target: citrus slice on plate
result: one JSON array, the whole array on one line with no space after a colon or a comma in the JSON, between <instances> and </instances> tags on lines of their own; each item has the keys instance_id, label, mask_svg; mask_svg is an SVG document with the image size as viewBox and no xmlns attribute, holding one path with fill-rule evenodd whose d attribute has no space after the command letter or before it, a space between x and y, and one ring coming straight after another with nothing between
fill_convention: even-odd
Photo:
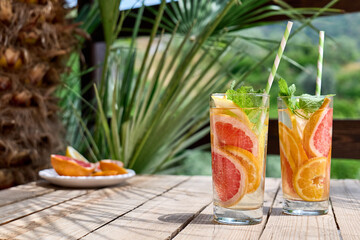
<instances>
[{"instance_id":1,"label":"citrus slice on plate","mask_svg":"<svg viewBox=\"0 0 360 240\"><path fill-rule=\"evenodd\" d=\"M259 143L256 134L252 131L250 127L241 121L237 118L224 114L211 114L210 118L212 130L212 132L214 135L214 141L219 143L218 144L222 146L228 145L238 147L246 150L252 153L256 158L259 153Z\"/></svg>"},{"instance_id":2,"label":"citrus slice on plate","mask_svg":"<svg viewBox=\"0 0 360 240\"><path fill-rule=\"evenodd\" d=\"M311 159L301 167L299 169L294 178L294 186L295 190L300 197L304 200L309 201L320 201L324 200L323 198L326 182L327 158L323 157L317 157Z\"/></svg>"},{"instance_id":3,"label":"citrus slice on plate","mask_svg":"<svg viewBox=\"0 0 360 240\"><path fill-rule=\"evenodd\" d=\"M253 124L250 121L246 113L238 106L232 101L227 99L225 95L223 96L212 96L212 98L215 104L216 108L219 108L225 110L232 113L241 121L247 125L251 127L252 127Z\"/></svg>"},{"instance_id":4,"label":"citrus slice on plate","mask_svg":"<svg viewBox=\"0 0 360 240\"><path fill-rule=\"evenodd\" d=\"M321 107L311 116L304 129L303 136L303 145L306 152L310 158L315 157L328 157L331 147L332 131L333 109L328 107L331 100L326 97Z\"/></svg>"},{"instance_id":5,"label":"citrus slice on plate","mask_svg":"<svg viewBox=\"0 0 360 240\"><path fill-rule=\"evenodd\" d=\"M85 162L90 162L87 159L74 148L71 146L67 146L66 151L66 156L77 160Z\"/></svg>"},{"instance_id":6,"label":"citrus slice on plate","mask_svg":"<svg viewBox=\"0 0 360 240\"><path fill-rule=\"evenodd\" d=\"M215 190L220 202L218 203L223 207L229 207L234 205L238 203L242 198L245 194L247 190L247 177L246 170L237 158L221 149L215 146L212 150L212 171L213 183Z\"/></svg>"},{"instance_id":7,"label":"citrus slice on plate","mask_svg":"<svg viewBox=\"0 0 360 240\"><path fill-rule=\"evenodd\" d=\"M229 146L225 146L224 149L225 150L237 158L240 162L243 167L244 167L247 174L248 183L247 186L247 193L251 193L257 190L260 184L261 180L261 169L257 159L248 151L237 147Z\"/></svg>"},{"instance_id":8,"label":"citrus slice on plate","mask_svg":"<svg viewBox=\"0 0 360 240\"><path fill-rule=\"evenodd\" d=\"M118 175L118 172L113 170L109 170L107 171L100 171L92 173L91 176L96 176L94 177L99 176L109 176Z\"/></svg>"},{"instance_id":9,"label":"citrus slice on plate","mask_svg":"<svg viewBox=\"0 0 360 240\"><path fill-rule=\"evenodd\" d=\"M58 155L51 155L51 163L54 169L59 175L66 176L89 176L94 171L95 167L95 165L91 163L88 163L75 159L64 156Z\"/></svg>"},{"instance_id":10,"label":"citrus slice on plate","mask_svg":"<svg viewBox=\"0 0 360 240\"><path fill-rule=\"evenodd\" d=\"M292 131L283 123L279 121L279 131L280 149L282 150L285 157L288 161L293 171L294 171L304 162L308 159L306 154L301 144L300 139L296 137Z\"/></svg>"},{"instance_id":11,"label":"citrus slice on plate","mask_svg":"<svg viewBox=\"0 0 360 240\"><path fill-rule=\"evenodd\" d=\"M103 171L116 171L118 175L119 174L126 174L127 172L128 171L124 168L123 167L123 163L120 161L116 160L104 159L106 160L102 160L99 162L100 168Z\"/></svg>"}]
</instances>

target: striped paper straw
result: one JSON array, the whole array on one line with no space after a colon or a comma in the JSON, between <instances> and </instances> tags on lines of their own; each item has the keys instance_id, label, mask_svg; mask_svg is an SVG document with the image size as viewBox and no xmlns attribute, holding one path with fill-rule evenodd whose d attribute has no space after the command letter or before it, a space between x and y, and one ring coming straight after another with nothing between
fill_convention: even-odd
<instances>
[{"instance_id":1,"label":"striped paper straw","mask_svg":"<svg viewBox=\"0 0 360 240\"><path fill-rule=\"evenodd\" d=\"M316 87L315 94L316 96L320 96L321 92L321 80L322 76L323 60L324 39L324 31L320 31L319 38L319 49L318 47L319 54L317 64L317 72Z\"/></svg>"},{"instance_id":2,"label":"striped paper straw","mask_svg":"<svg viewBox=\"0 0 360 240\"><path fill-rule=\"evenodd\" d=\"M268 81L265 90L265 91L268 95L273 82L275 76L280 62L282 56L288 39L293 23L294 22L289 21L288 23L279 47L274 63L268 79Z\"/></svg>"}]
</instances>

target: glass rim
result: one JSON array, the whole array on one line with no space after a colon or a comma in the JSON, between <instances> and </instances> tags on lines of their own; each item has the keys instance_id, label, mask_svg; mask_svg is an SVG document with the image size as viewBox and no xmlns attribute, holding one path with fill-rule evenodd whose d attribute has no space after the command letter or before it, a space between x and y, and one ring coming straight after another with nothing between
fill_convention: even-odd
<instances>
[{"instance_id":1,"label":"glass rim","mask_svg":"<svg viewBox=\"0 0 360 240\"><path fill-rule=\"evenodd\" d=\"M262 96L261 97L267 96L265 97L270 97L270 95L266 93L241 93L240 94L247 95L260 96L258 97ZM210 96L224 96L227 94L225 93L211 93Z\"/></svg>"},{"instance_id":2,"label":"glass rim","mask_svg":"<svg viewBox=\"0 0 360 240\"><path fill-rule=\"evenodd\" d=\"M290 98L297 99L304 98L304 96L278 96L277 99ZM326 98L332 98L336 95L334 94L331 94L327 95L321 95L317 96L315 95L310 95L311 97Z\"/></svg>"}]
</instances>

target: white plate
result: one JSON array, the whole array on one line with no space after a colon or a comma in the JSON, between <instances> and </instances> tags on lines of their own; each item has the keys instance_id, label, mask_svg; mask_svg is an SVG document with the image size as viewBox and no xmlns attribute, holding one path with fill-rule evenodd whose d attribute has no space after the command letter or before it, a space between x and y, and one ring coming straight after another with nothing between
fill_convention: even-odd
<instances>
[{"instance_id":1,"label":"white plate","mask_svg":"<svg viewBox=\"0 0 360 240\"><path fill-rule=\"evenodd\" d=\"M58 175L52 167L51 169L47 169L39 171L39 176L44 179L54 184L66 187L88 188L109 186L118 184L136 175L135 171L130 169L125 169L129 172L127 174L108 176L90 176L86 177L84 176L80 177L62 176Z\"/></svg>"}]
</instances>

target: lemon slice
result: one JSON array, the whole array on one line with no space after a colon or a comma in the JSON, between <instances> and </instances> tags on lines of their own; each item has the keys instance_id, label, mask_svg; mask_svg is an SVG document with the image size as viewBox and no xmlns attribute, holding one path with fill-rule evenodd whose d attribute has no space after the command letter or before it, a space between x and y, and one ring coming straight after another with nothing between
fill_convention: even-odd
<instances>
[{"instance_id":1,"label":"lemon slice","mask_svg":"<svg viewBox=\"0 0 360 240\"><path fill-rule=\"evenodd\" d=\"M75 149L71 146L67 146L66 151L66 156L77 160L85 162L89 162L86 158Z\"/></svg>"},{"instance_id":2,"label":"lemon slice","mask_svg":"<svg viewBox=\"0 0 360 240\"><path fill-rule=\"evenodd\" d=\"M221 97L217 96L212 96L212 98L217 108L222 108L226 109L230 111L238 117L243 123L252 128L252 124L253 125L250 121L246 113L238 106L232 101L227 99L226 96Z\"/></svg>"}]
</instances>

